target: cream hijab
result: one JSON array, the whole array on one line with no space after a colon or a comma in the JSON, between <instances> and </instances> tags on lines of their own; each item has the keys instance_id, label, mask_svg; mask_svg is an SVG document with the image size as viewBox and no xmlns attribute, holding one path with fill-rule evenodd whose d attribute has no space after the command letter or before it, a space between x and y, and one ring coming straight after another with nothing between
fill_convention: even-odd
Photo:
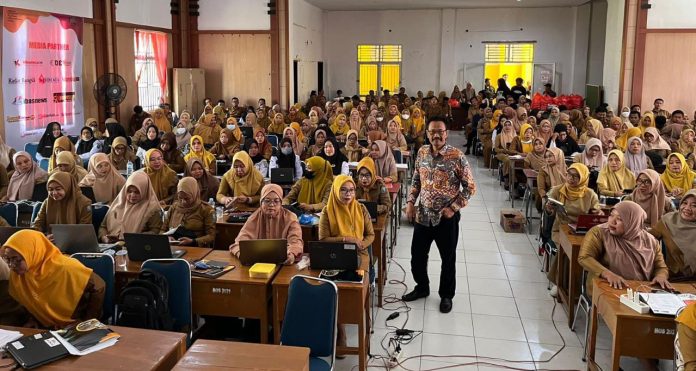
<instances>
[{"instance_id":1,"label":"cream hijab","mask_svg":"<svg viewBox=\"0 0 696 371\"><path fill-rule=\"evenodd\" d=\"M18 157L25 157L31 161L31 168L22 174L17 170L15 164L15 170L10 178L7 192L8 200L11 201L26 200L31 199L35 184L47 178L47 172L42 169L31 159L31 155L27 152L23 151L18 151L13 157L13 163L16 164Z\"/></svg>"},{"instance_id":2,"label":"cream hijab","mask_svg":"<svg viewBox=\"0 0 696 371\"><path fill-rule=\"evenodd\" d=\"M110 203L115 199L126 182L125 178L117 171L107 155L103 153L97 153L90 158L88 167L90 172L79 182L79 187L92 187L96 202ZM101 164L108 164L109 170L105 175L101 175L96 168Z\"/></svg>"},{"instance_id":3,"label":"cream hijab","mask_svg":"<svg viewBox=\"0 0 696 371\"><path fill-rule=\"evenodd\" d=\"M150 215L155 211L161 211L160 205L151 183L150 178L147 174L141 171L137 171L130 176L114 201L111 206L105 217L107 233L110 236L116 236L122 240L123 238L123 233L141 233ZM141 200L135 204L130 204L127 200L127 189L131 186L137 188L141 196Z\"/></svg>"}]
</instances>

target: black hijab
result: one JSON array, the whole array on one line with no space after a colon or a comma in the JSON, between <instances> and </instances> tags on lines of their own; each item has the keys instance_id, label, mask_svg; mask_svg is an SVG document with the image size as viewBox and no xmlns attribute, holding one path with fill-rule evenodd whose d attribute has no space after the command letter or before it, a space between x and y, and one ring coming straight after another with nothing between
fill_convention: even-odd
<instances>
[{"instance_id":1,"label":"black hijab","mask_svg":"<svg viewBox=\"0 0 696 371\"><path fill-rule=\"evenodd\" d=\"M37 150L43 157L50 158L53 154L53 146L55 139L56 139L62 136L62 132L58 137L54 137L52 132L54 125L58 125L59 129L62 126L57 122L54 121L48 124L46 128L44 133L41 138L38 145Z\"/></svg>"},{"instance_id":2,"label":"black hijab","mask_svg":"<svg viewBox=\"0 0 696 371\"><path fill-rule=\"evenodd\" d=\"M108 137L104 141L104 145L103 149L104 153L108 154L111 152L111 148L113 140L118 137L125 137L129 146L131 145L131 137L127 135L125 129L118 123L106 123L106 129L108 133Z\"/></svg>"},{"instance_id":3,"label":"black hijab","mask_svg":"<svg viewBox=\"0 0 696 371\"><path fill-rule=\"evenodd\" d=\"M139 147L146 151L153 148L159 148L160 140L158 127L154 125L149 125L146 130L146 134L152 127L158 133L155 139L151 140L146 136L145 140L142 141L139 145Z\"/></svg>"},{"instance_id":4,"label":"black hijab","mask_svg":"<svg viewBox=\"0 0 696 371\"><path fill-rule=\"evenodd\" d=\"M294 150L288 155L283 154L282 151L283 145L286 143L290 144L292 150L292 142L289 138L285 137L280 141L279 147L279 152L277 156L277 164L279 168L291 168L293 171L293 178L295 175L295 166L296 156Z\"/></svg>"},{"instance_id":5,"label":"black hijab","mask_svg":"<svg viewBox=\"0 0 696 371\"><path fill-rule=\"evenodd\" d=\"M345 156L340 150L338 143L332 136L331 138L326 138L326 142L332 142L334 149L334 155L328 156L322 148L318 155L324 159L331 164L333 175L340 175L342 168L344 162L347 162L347 158Z\"/></svg>"},{"instance_id":6,"label":"black hijab","mask_svg":"<svg viewBox=\"0 0 696 371\"><path fill-rule=\"evenodd\" d=\"M245 145L247 152L255 165L265 159L259 150L255 156L251 156L250 151L252 145L256 145L258 150L259 146L258 143L254 140L252 139L248 139Z\"/></svg>"},{"instance_id":7,"label":"black hijab","mask_svg":"<svg viewBox=\"0 0 696 371\"><path fill-rule=\"evenodd\" d=\"M86 130L88 130L91 136L91 139L86 141L80 138L80 140L76 148L76 153L79 155L86 153L89 153L92 149L93 145L96 140L92 128L86 126L81 129L80 133L80 137L82 136L82 132Z\"/></svg>"}]
</instances>

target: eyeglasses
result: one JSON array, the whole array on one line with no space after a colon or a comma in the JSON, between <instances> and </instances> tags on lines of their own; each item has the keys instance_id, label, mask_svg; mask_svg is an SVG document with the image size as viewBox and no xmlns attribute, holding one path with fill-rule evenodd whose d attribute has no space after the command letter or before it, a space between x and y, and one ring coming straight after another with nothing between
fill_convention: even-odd
<instances>
[{"instance_id":1,"label":"eyeglasses","mask_svg":"<svg viewBox=\"0 0 696 371\"><path fill-rule=\"evenodd\" d=\"M441 135L445 133L447 131L445 130L428 130L428 133L431 135L439 134Z\"/></svg>"},{"instance_id":2,"label":"eyeglasses","mask_svg":"<svg viewBox=\"0 0 696 371\"><path fill-rule=\"evenodd\" d=\"M580 180L580 175L576 175L569 173L568 173L567 177L569 178L567 179Z\"/></svg>"},{"instance_id":3,"label":"eyeglasses","mask_svg":"<svg viewBox=\"0 0 696 371\"><path fill-rule=\"evenodd\" d=\"M281 200L279 199L263 199L262 202L264 205L269 206L273 206L281 204Z\"/></svg>"},{"instance_id":4,"label":"eyeglasses","mask_svg":"<svg viewBox=\"0 0 696 371\"><path fill-rule=\"evenodd\" d=\"M6 263L10 268L16 267L20 265L22 263L23 259L20 257L15 257L11 258L5 255L0 255L0 256Z\"/></svg>"},{"instance_id":5,"label":"eyeglasses","mask_svg":"<svg viewBox=\"0 0 696 371\"><path fill-rule=\"evenodd\" d=\"M637 185L644 185L651 186L652 184L652 182L648 179L637 179L636 182Z\"/></svg>"},{"instance_id":6,"label":"eyeglasses","mask_svg":"<svg viewBox=\"0 0 696 371\"><path fill-rule=\"evenodd\" d=\"M372 175L368 173L366 174L361 174L363 173L359 174L358 173L358 177L364 179L368 179L372 177Z\"/></svg>"},{"instance_id":7,"label":"eyeglasses","mask_svg":"<svg viewBox=\"0 0 696 371\"><path fill-rule=\"evenodd\" d=\"M348 189L346 188L340 188L340 192L346 194L352 193L354 194L356 190L355 189L355 188Z\"/></svg>"}]
</instances>

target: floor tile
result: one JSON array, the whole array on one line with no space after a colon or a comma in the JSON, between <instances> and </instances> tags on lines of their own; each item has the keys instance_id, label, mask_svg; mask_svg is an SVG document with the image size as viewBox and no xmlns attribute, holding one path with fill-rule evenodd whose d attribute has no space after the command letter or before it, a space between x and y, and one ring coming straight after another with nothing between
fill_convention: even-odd
<instances>
[{"instance_id":1,"label":"floor tile","mask_svg":"<svg viewBox=\"0 0 696 371\"><path fill-rule=\"evenodd\" d=\"M472 263L466 262L467 270L467 276L470 278L479 278L496 279L507 280L508 276L505 267L502 265L486 264Z\"/></svg>"},{"instance_id":2,"label":"floor tile","mask_svg":"<svg viewBox=\"0 0 696 371\"><path fill-rule=\"evenodd\" d=\"M524 342L526 339L522 324L519 318L497 316L477 314L472 314L473 325L474 329L474 335L477 339L481 338L507 340L518 341Z\"/></svg>"},{"instance_id":3,"label":"floor tile","mask_svg":"<svg viewBox=\"0 0 696 371\"><path fill-rule=\"evenodd\" d=\"M473 330L471 314L465 313L455 313L451 312L446 314L441 313L438 311L431 311L429 310L425 312L424 319L424 332L432 333L467 336L473 336Z\"/></svg>"},{"instance_id":4,"label":"floor tile","mask_svg":"<svg viewBox=\"0 0 696 371\"><path fill-rule=\"evenodd\" d=\"M510 286L510 282L506 280L485 279L477 278L469 278L469 292L472 294L480 295L499 296L512 297L512 292Z\"/></svg>"},{"instance_id":5,"label":"floor tile","mask_svg":"<svg viewBox=\"0 0 696 371\"><path fill-rule=\"evenodd\" d=\"M469 297L471 304L471 313L489 315L510 317L519 318L519 315L516 304L514 299L509 297L486 296L480 295L470 295Z\"/></svg>"}]
</instances>

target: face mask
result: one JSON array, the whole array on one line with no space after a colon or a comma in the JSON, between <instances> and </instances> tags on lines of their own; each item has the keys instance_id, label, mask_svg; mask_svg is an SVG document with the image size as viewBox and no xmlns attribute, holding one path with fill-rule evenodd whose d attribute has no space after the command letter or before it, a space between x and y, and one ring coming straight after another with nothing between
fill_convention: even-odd
<instances>
[{"instance_id":1,"label":"face mask","mask_svg":"<svg viewBox=\"0 0 696 371\"><path fill-rule=\"evenodd\" d=\"M314 178L315 174L313 171L307 171L304 173L304 177L311 180L312 179Z\"/></svg>"},{"instance_id":2,"label":"face mask","mask_svg":"<svg viewBox=\"0 0 696 371\"><path fill-rule=\"evenodd\" d=\"M281 152L285 155L289 155L293 153L293 151L292 147L283 147L281 150Z\"/></svg>"},{"instance_id":3,"label":"face mask","mask_svg":"<svg viewBox=\"0 0 696 371\"><path fill-rule=\"evenodd\" d=\"M179 135L184 135L186 132L186 128L176 128L176 134Z\"/></svg>"},{"instance_id":4,"label":"face mask","mask_svg":"<svg viewBox=\"0 0 696 371\"><path fill-rule=\"evenodd\" d=\"M627 118L629 116L630 112L622 112L621 115L622 117Z\"/></svg>"},{"instance_id":5,"label":"face mask","mask_svg":"<svg viewBox=\"0 0 696 371\"><path fill-rule=\"evenodd\" d=\"M237 127L236 126L232 124L228 124L230 125L227 125L227 129L232 130L233 130Z\"/></svg>"},{"instance_id":6,"label":"face mask","mask_svg":"<svg viewBox=\"0 0 696 371\"><path fill-rule=\"evenodd\" d=\"M385 119L382 117L378 117L377 116L376 121L381 122Z\"/></svg>"},{"instance_id":7,"label":"face mask","mask_svg":"<svg viewBox=\"0 0 696 371\"><path fill-rule=\"evenodd\" d=\"M410 117L410 115L406 114L404 114L400 116L405 120L408 120Z\"/></svg>"}]
</instances>

